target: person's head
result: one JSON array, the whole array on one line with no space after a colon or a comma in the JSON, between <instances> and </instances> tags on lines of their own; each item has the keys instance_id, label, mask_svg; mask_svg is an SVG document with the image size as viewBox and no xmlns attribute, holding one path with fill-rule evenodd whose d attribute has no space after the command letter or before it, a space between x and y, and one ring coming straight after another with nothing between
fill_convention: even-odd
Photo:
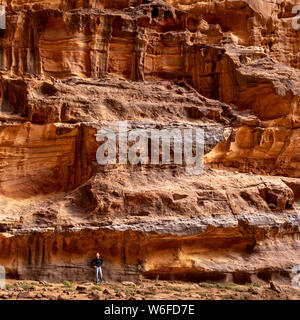
<instances>
[{"instance_id":1,"label":"person's head","mask_svg":"<svg viewBox=\"0 0 300 320\"><path fill-rule=\"evenodd\" d=\"M96 253L96 257L99 258L100 258L100 253Z\"/></svg>"}]
</instances>

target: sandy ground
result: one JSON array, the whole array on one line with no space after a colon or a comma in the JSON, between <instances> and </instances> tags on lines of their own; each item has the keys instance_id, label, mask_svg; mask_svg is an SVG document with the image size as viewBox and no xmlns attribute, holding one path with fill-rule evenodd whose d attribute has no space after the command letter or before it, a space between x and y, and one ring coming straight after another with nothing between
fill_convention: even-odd
<instances>
[{"instance_id":1,"label":"sandy ground","mask_svg":"<svg viewBox=\"0 0 300 320\"><path fill-rule=\"evenodd\" d=\"M209 283L205 282L199 283L190 283L175 281L156 281L144 280L137 284L130 282L105 282L101 285L97 285L93 283L74 283L67 281L60 283L50 283L43 281L38 282L34 281L26 281L6 280L6 290L0 290L0 300L130 300L223 300L293 300L300 299L300 289L295 289L288 285L280 285L275 282L275 288L268 283L259 283L240 285L232 283Z\"/></svg>"}]
</instances>

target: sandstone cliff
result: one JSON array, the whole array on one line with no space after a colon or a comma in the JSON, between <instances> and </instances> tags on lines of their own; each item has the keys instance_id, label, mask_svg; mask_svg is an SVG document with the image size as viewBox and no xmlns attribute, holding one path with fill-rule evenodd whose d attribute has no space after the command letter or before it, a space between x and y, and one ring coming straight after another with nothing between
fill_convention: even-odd
<instances>
[{"instance_id":1,"label":"sandstone cliff","mask_svg":"<svg viewBox=\"0 0 300 320\"><path fill-rule=\"evenodd\" d=\"M136 279L141 275L150 278L181 279L189 281L210 280L222 281L231 280L239 283L276 278L289 280L293 266L300 264L299 211L300 207L300 31L292 28L292 9L297 0L283 1L245 0L241 1L151 0L49 0L35 1L3 0L6 9L7 28L0 31L0 121L0 264L5 266L9 277L22 279L81 280L82 275L90 270L87 263L99 249L105 258L104 272L107 280ZM99 166L96 160L97 142L95 136L98 128L108 121L128 120L132 126L182 128L192 126L203 128L205 133L205 170L201 176L187 176L181 166Z\"/></svg>"}]
</instances>

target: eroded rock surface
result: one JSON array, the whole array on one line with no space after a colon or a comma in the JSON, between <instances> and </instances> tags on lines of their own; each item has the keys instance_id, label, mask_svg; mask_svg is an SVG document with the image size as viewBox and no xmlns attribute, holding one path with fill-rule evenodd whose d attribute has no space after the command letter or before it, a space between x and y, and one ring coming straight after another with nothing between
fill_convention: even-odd
<instances>
[{"instance_id":1,"label":"eroded rock surface","mask_svg":"<svg viewBox=\"0 0 300 320\"><path fill-rule=\"evenodd\" d=\"M141 274L148 278L179 279L187 281L231 281L243 283L257 279L268 281L275 277L289 282L293 266L299 264L300 176L300 32L292 28L292 9L297 0L267 2L263 0L228 1L158 0L29 1L3 0L7 14L7 29L0 32L0 122L0 264L6 267L8 276L15 278L58 281L67 279L80 281L90 268L87 263L99 249L105 258L104 272L109 280L137 279ZM118 165L100 166L95 159L99 144L96 140L97 130L112 121L129 121L131 128L157 128L180 129L194 127L203 129L205 140L205 169L202 175L188 176L180 165Z\"/></svg>"}]
</instances>

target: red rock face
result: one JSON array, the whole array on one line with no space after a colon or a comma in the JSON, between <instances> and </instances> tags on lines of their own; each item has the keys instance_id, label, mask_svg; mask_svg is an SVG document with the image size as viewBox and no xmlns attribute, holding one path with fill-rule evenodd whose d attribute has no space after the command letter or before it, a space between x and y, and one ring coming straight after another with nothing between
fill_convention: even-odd
<instances>
[{"instance_id":1,"label":"red rock face","mask_svg":"<svg viewBox=\"0 0 300 320\"><path fill-rule=\"evenodd\" d=\"M22 279L77 280L92 276L87 262L100 250L105 258L104 270L107 280L137 279L141 274L146 277L192 281L207 280L244 282L279 277L288 279L292 267L299 264L300 138L300 78L299 31L292 27L294 1L267 2L259 0L201 2L197 1L85 0L29 1L8 0L3 3L6 8L6 29L0 32L0 121L0 264L5 266L9 276ZM205 134L205 168L202 175L187 176L183 167L178 165L98 165L95 155L100 144L96 139L97 129L112 121L128 121L132 128L165 128L182 130L190 126L202 128Z\"/></svg>"}]
</instances>

